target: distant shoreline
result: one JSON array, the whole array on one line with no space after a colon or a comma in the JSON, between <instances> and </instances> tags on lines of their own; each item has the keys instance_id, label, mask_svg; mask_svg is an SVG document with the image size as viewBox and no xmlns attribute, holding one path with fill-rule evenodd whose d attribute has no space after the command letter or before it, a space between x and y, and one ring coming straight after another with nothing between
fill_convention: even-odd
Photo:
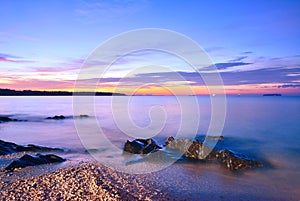
<instances>
[{"instance_id":1,"label":"distant shoreline","mask_svg":"<svg viewBox=\"0 0 300 201\"><path fill-rule=\"evenodd\" d=\"M125 94L108 92L75 92L57 91L37 91L27 90L19 91L8 89L0 89L0 96L71 96L75 95L80 96L125 96Z\"/></svg>"}]
</instances>

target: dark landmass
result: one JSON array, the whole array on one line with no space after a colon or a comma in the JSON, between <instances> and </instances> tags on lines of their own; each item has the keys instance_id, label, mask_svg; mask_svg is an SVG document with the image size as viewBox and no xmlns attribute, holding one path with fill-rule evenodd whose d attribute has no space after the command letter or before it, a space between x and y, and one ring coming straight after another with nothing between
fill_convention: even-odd
<instances>
[{"instance_id":1,"label":"dark landmass","mask_svg":"<svg viewBox=\"0 0 300 201\"><path fill-rule=\"evenodd\" d=\"M27 90L19 91L8 89L0 89L0 96L71 96L75 95L80 96L114 96L112 95L121 96L125 96L125 94L116 93L106 92L95 92L97 93L91 92L75 92L57 91L37 91Z\"/></svg>"},{"instance_id":2,"label":"dark landmass","mask_svg":"<svg viewBox=\"0 0 300 201\"><path fill-rule=\"evenodd\" d=\"M18 121L17 119L13 119L9 117L4 116L0 116L0 123L5 122Z\"/></svg>"},{"instance_id":3,"label":"dark landmass","mask_svg":"<svg viewBox=\"0 0 300 201\"><path fill-rule=\"evenodd\" d=\"M263 96L282 96L282 94L263 94Z\"/></svg>"},{"instance_id":4,"label":"dark landmass","mask_svg":"<svg viewBox=\"0 0 300 201\"><path fill-rule=\"evenodd\" d=\"M80 119L87 118L90 116L86 115L72 116L57 115L56 115L52 117L48 117L45 119L52 120L58 120L69 119L74 119L72 118Z\"/></svg>"}]
</instances>

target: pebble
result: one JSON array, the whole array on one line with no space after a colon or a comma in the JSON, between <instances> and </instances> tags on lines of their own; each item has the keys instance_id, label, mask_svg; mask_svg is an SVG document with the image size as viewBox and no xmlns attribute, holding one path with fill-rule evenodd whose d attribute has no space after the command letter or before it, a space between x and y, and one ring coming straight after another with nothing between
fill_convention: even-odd
<instances>
[{"instance_id":1,"label":"pebble","mask_svg":"<svg viewBox=\"0 0 300 201\"><path fill-rule=\"evenodd\" d=\"M22 178L8 182L0 182L0 197L6 200L69 200L106 200L110 201L115 200L166 200L167 195L156 189L153 181L149 182L145 176L141 175L132 175L116 171L111 168L106 167L96 162L79 163L78 166L59 169L51 173L29 178L23 179Z\"/></svg>"}]
</instances>

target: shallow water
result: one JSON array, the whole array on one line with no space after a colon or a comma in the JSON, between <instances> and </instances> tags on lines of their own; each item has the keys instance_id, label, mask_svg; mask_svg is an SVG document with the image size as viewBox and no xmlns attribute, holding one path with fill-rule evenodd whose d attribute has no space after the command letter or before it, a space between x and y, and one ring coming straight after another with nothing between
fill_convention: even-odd
<instances>
[{"instance_id":1,"label":"shallow water","mask_svg":"<svg viewBox=\"0 0 300 201\"><path fill-rule=\"evenodd\" d=\"M187 116L183 117L184 123L178 135L193 138L196 134L203 134L207 133L211 117L211 103L209 97L197 97L199 111L191 106L196 97L181 97L181 106L174 97L132 97L128 106L123 104L126 97L95 97L95 113L83 103L80 105L82 113L91 116L88 118L76 119L77 125L77 131L72 118L61 120L46 120L45 117L57 115L73 116L72 97L0 97L0 115L27 121L0 123L0 139L21 144L32 143L45 146L61 147L67 150L67 156L71 160L77 160L85 157L90 158L85 151L79 137L84 138L86 144L95 151L97 155L108 160L118 161L118 165L122 165L125 161L121 151L123 145L126 140L134 137L153 137L162 144L167 136L176 135L182 122L182 113ZM297 200L300 196L299 188L300 170L300 97L227 97L227 113L222 134L226 139L221 143L223 147L246 154L263 161L271 166L264 168L238 173L233 173L215 164L194 163L180 161L158 172L150 174L152 177L161 181L161 188L181 197L197 200L199 198L225 200L244 198L244 200ZM95 121L103 129L105 136L115 147L112 149L110 144L106 144L95 125ZM111 104L113 98L114 104L112 113ZM127 108L129 108L129 119L127 119ZM195 123L198 129L194 132ZM151 133L143 133L143 129ZM156 129L162 125L165 125L160 129ZM163 108L163 110L158 109L157 106ZM146 167L141 164L140 168ZM132 122L137 126L132 126Z\"/></svg>"}]
</instances>

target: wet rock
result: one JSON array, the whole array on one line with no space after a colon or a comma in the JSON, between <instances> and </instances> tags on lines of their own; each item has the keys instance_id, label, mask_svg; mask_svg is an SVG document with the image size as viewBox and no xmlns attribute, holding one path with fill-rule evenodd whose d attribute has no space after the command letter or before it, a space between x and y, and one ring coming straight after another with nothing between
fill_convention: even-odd
<instances>
[{"instance_id":1,"label":"wet rock","mask_svg":"<svg viewBox=\"0 0 300 201\"><path fill-rule=\"evenodd\" d=\"M55 148L44 147L31 144L30 144L26 146L17 145L17 144L11 142L7 142L0 140L0 155L5 155L14 153L19 152L28 151L37 152L37 151L41 152L58 151L63 151L63 149Z\"/></svg>"},{"instance_id":2,"label":"wet rock","mask_svg":"<svg viewBox=\"0 0 300 201\"><path fill-rule=\"evenodd\" d=\"M220 162L226 167L231 170L236 170L249 168L258 167L262 167L263 165L262 163L254 160L242 154L236 153L232 151L228 150L222 150L218 153L217 157Z\"/></svg>"},{"instance_id":3,"label":"wet rock","mask_svg":"<svg viewBox=\"0 0 300 201\"><path fill-rule=\"evenodd\" d=\"M226 150L228 149L222 150L214 150L216 149L211 150L207 147L201 142L197 141L193 141L189 139L174 139L173 137L169 137L166 141L166 148L173 150L180 151L185 158L204 161L214 161L219 162L227 168L231 170L236 170L257 167L262 167L263 165L262 163L254 160L242 154L236 153L232 151Z\"/></svg>"},{"instance_id":4,"label":"wet rock","mask_svg":"<svg viewBox=\"0 0 300 201\"><path fill-rule=\"evenodd\" d=\"M33 166L45 164L51 163L55 163L62 162L66 161L66 160L58 156L52 154L44 155L37 154L36 156L33 156L26 154L19 159L15 160L6 167L5 170L12 171L17 168L23 168L29 166Z\"/></svg>"},{"instance_id":5,"label":"wet rock","mask_svg":"<svg viewBox=\"0 0 300 201\"><path fill-rule=\"evenodd\" d=\"M176 141L173 137L169 137L166 141L166 147L169 149L178 151L182 153L184 157L191 159L200 160L214 160L216 157L217 151L215 150L211 150L202 143L203 142L197 141L193 141L189 139L176 139Z\"/></svg>"},{"instance_id":6,"label":"wet rock","mask_svg":"<svg viewBox=\"0 0 300 201\"><path fill-rule=\"evenodd\" d=\"M129 153L138 154L147 154L151 152L157 151L158 150L162 148L152 139L136 139L132 141L127 140L127 141L124 146L124 151Z\"/></svg>"},{"instance_id":7,"label":"wet rock","mask_svg":"<svg viewBox=\"0 0 300 201\"><path fill-rule=\"evenodd\" d=\"M46 119L60 120L67 118L66 117L62 115L56 115L52 117L47 117Z\"/></svg>"}]
</instances>

